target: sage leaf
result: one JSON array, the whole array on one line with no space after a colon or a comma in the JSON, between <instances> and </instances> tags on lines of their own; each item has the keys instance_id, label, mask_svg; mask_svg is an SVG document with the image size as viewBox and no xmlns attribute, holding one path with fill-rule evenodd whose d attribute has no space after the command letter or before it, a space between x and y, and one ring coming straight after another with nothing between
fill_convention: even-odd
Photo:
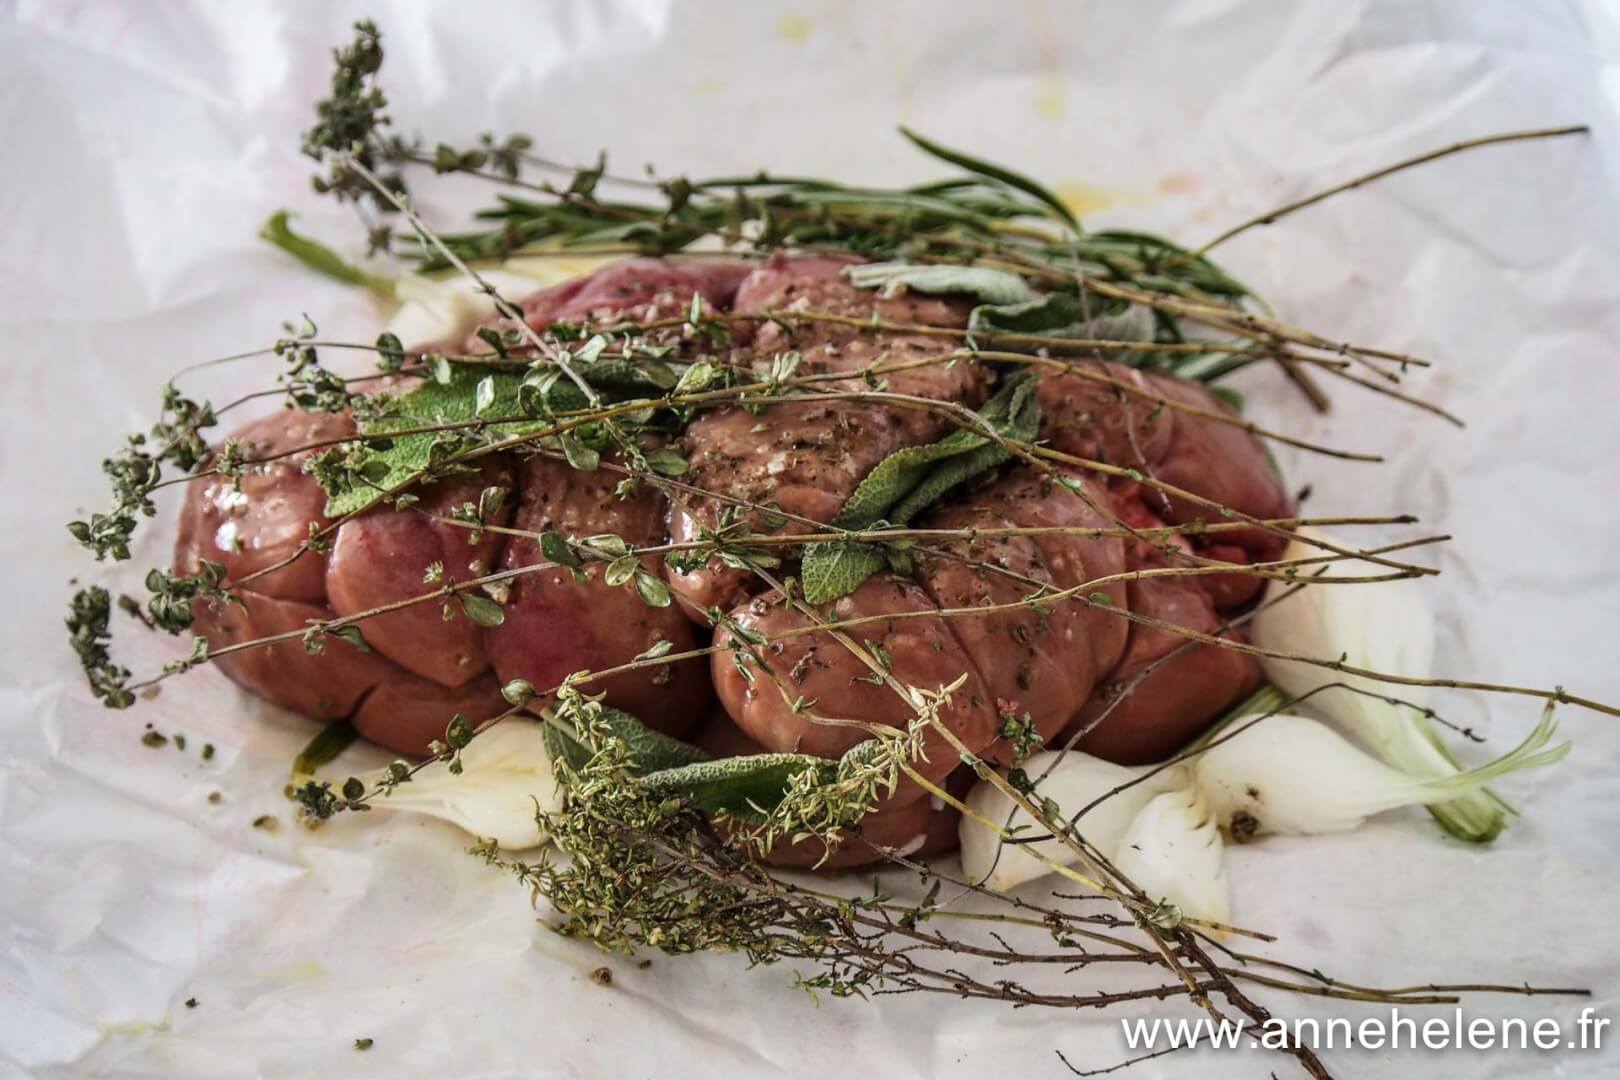
<instances>
[{"instance_id":1,"label":"sage leaf","mask_svg":"<svg viewBox=\"0 0 1620 1080\"><path fill-rule=\"evenodd\" d=\"M852 593L867 578L884 568L888 561L882 545L853 541L808 544L802 557L801 578L805 601L816 606Z\"/></svg>"},{"instance_id":2,"label":"sage leaf","mask_svg":"<svg viewBox=\"0 0 1620 1080\"><path fill-rule=\"evenodd\" d=\"M638 773L658 772L709 760L709 755L697 747L650 729L632 714L604 706L600 718L610 735L625 744L632 770ZM545 727L547 749L554 759L566 762L568 766L576 770L582 769L592 757L591 749L557 724L548 722Z\"/></svg>"},{"instance_id":3,"label":"sage leaf","mask_svg":"<svg viewBox=\"0 0 1620 1080\"><path fill-rule=\"evenodd\" d=\"M721 811L743 820L756 821L780 803L791 783L806 770L818 771L828 783L836 777L836 762L801 754L773 753L716 759L648 773L641 778L641 783L653 791L683 797L698 809L711 813Z\"/></svg>"},{"instance_id":4,"label":"sage leaf","mask_svg":"<svg viewBox=\"0 0 1620 1080\"><path fill-rule=\"evenodd\" d=\"M427 426L475 421L481 385L487 378L490 398L485 411L494 415L519 415L518 396L523 377L516 372L489 372L486 365L453 365L441 358L444 378L423 379L413 390L394 400L387 413L363 424L366 436L386 437L390 432ZM367 507L421 475L423 471L438 463L433 456L447 434L443 432L424 432L390 439L386 448L374 446L366 451L365 477L374 486L340 490L328 485L327 517L338 517ZM549 421L537 419L489 426L485 429L490 436L503 438L549 427Z\"/></svg>"},{"instance_id":5,"label":"sage leaf","mask_svg":"<svg viewBox=\"0 0 1620 1080\"><path fill-rule=\"evenodd\" d=\"M1132 341L1152 341L1155 329L1152 311L1142 305L1120 303L1099 298L1084 304L1075 293L1054 292L1023 303L981 305L973 310L969 319L969 331L1000 331L1076 339Z\"/></svg>"},{"instance_id":6,"label":"sage leaf","mask_svg":"<svg viewBox=\"0 0 1620 1080\"><path fill-rule=\"evenodd\" d=\"M1011 454L984 432L961 427L934 444L897 450L872 469L852 494L832 524L842 529L865 530L885 520L894 525L903 525L955 487L1007 461ZM849 594L868 577L895 561L883 544L856 541L836 541L807 545L802 559L801 576L806 602L819 605ZM1038 432L1040 412L1032 378L1022 374L1010 377L978 413L980 421L990 430L1013 441L1029 442Z\"/></svg>"},{"instance_id":7,"label":"sage leaf","mask_svg":"<svg viewBox=\"0 0 1620 1080\"><path fill-rule=\"evenodd\" d=\"M968 294L988 305L1016 305L1036 301L1040 296L1017 274L987 267L927 264L891 263L853 265L844 272L851 282L860 288L880 288L895 283L910 290L931 295L950 294Z\"/></svg>"},{"instance_id":8,"label":"sage leaf","mask_svg":"<svg viewBox=\"0 0 1620 1080\"><path fill-rule=\"evenodd\" d=\"M984 436L958 431L953 436L962 436L965 444L970 436L978 442L969 450L940 462L889 511L889 519L897 524L905 524L955 487L1009 460L1011 453L1000 444ZM979 414L993 430L1004 438L1017 442L1031 442L1039 431L1040 411L1034 380L1026 376L1018 376L1009 380Z\"/></svg>"}]
</instances>

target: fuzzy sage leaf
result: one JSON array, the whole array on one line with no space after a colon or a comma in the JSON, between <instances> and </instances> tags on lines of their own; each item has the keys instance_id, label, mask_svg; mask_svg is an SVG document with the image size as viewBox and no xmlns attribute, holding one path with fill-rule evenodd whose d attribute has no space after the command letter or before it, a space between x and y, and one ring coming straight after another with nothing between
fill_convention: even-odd
<instances>
[{"instance_id":1,"label":"fuzzy sage leaf","mask_svg":"<svg viewBox=\"0 0 1620 1080\"><path fill-rule=\"evenodd\" d=\"M858 485L833 524L841 529L866 530L885 520L896 525L904 524L953 488L1008 460L1009 452L987 434L962 427L932 445L904 448L881 461ZM804 552L801 575L806 601L820 605L850 593L870 576L890 564L888 555L882 545L857 541L836 541L809 545ZM1009 378L978 414L983 424L1005 438L1026 442L1034 438L1039 426L1040 410L1031 379L1021 375Z\"/></svg>"},{"instance_id":2,"label":"fuzzy sage leaf","mask_svg":"<svg viewBox=\"0 0 1620 1080\"><path fill-rule=\"evenodd\" d=\"M702 811L724 813L743 820L757 820L780 802L792 781L807 770L816 770L829 783L836 775L836 762L801 754L774 753L742 756L699 762L646 774L640 782L655 792L680 796Z\"/></svg>"},{"instance_id":3,"label":"fuzzy sage leaf","mask_svg":"<svg viewBox=\"0 0 1620 1080\"><path fill-rule=\"evenodd\" d=\"M648 773L677 768L709 760L709 755L701 749L651 729L630 713L608 707L601 707L598 721L607 734L623 743L628 755L628 765L632 772ZM560 724L547 723L544 728L547 751L552 757L576 771L584 770L594 754L592 749Z\"/></svg>"}]
</instances>

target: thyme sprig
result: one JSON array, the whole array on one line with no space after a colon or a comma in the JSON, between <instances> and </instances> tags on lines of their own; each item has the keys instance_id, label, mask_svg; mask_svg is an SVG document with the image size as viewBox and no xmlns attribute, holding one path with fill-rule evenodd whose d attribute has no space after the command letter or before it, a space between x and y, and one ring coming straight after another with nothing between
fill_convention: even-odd
<instances>
[{"instance_id":1,"label":"thyme sprig","mask_svg":"<svg viewBox=\"0 0 1620 1080\"><path fill-rule=\"evenodd\" d=\"M207 453L207 444L200 431L216 424L218 419L208 402L198 403L184 397L171 382L163 388L160 418L149 434L131 435L123 452L102 462L113 489L113 505L109 511L94 513L89 520L69 522L68 531L84 546L94 552L98 561L105 559L120 561L130 559L130 542L140 516L153 517L157 508L150 495L162 483L164 463L171 463L183 470L192 470Z\"/></svg>"}]
</instances>

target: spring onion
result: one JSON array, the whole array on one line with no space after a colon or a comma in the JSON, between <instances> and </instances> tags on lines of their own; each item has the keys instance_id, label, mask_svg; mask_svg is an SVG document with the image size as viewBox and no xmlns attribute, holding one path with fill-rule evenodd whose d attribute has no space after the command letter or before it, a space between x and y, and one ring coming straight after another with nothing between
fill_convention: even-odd
<instances>
[{"instance_id":1,"label":"spring onion","mask_svg":"<svg viewBox=\"0 0 1620 1080\"><path fill-rule=\"evenodd\" d=\"M476 736L459 753L460 771L457 775L446 761L435 761L370 803L377 808L423 814L452 823L478 838L491 839L502 849L519 850L535 847L546 839L537 817L540 812L553 813L562 808L562 794L555 780L551 757L546 750L541 723L513 718L503 722ZM386 769L363 779L369 789L388 776Z\"/></svg>"},{"instance_id":2,"label":"spring onion","mask_svg":"<svg viewBox=\"0 0 1620 1080\"><path fill-rule=\"evenodd\" d=\"M1118 871L1150 899L1172 905L1184 916L1223 923L1229 921L1230 895L1223 864L1223 844L1215 818L1201 790L1191 787L1154 796L1131 820L1112 861Z\"/></svg>"},{"instance_id":3,"label":"spring onion","mask_svg":"<svg viewBox=\"0 0 1620 1080\"><path fill-rule=\"evenodd\" d=\"M1282 714L1236 721L1231 735L1197 755L1192 766L1198 784L1221 825L1243 838L1259 833L1314 834L1352 830L1373 814L1401 806L1442 802L1473 792L1492 780L1518 770L1550 764L1567 754L1569 743L1548 747L1556 729L1550 705L1532 733L1516 748L1491 763L1472 770L1441 776L1416 777L1378 761L1320 722L1305 717Z\"/></svg>"},{"instance_id":4,"label":"spring onion","mask_svg":"<svg viewBox=\"0 0 1620 1080\"><path fill-rule=\"evenodd\" d=\"M1179 770L1168 770L1114 794L1108 794L1146 774L1148 769L1119 766L1077 751L1034 753L1022 765L1025 774L1037 781L1031 798L1038 803L1050 800L1065 819L1102 799L1075 822L1076 831L1102 855L1112 859L1132 818L1155 796L1173 788L1182 779ZM1079 861L1073 852L994 785L983 781L975 786L964 803L974 812L963 816L959 831L963 869L968 879L1000 893L1053 872L1052 863L1071 867ZM1008 831L1013 839L1043 835L1049 838L1029 843L1007 843L998 829Z\"/></svg>"},{"instance_id":5,"label":"spring onion","mask_svg":"<svg viewBox=\"0 0 1620 1080\"><path fill-rule=\"evenodd\" d=\"M1274 579L1267 587L1264 603L1252 623L1253 641L1264 649L1342 660L1350 666L1402 676L1427 679L1431 674L1434 643L1433 617L1421 587L1412 579L1343 585L1307 584L1294 595L1281 596L1297 584ZM1446 777L1462 771L1458 761L1440 739L1426 715L1427 687L1390 684L1313 665L1267 657L1261 661L1269 679L1290 696L1299 697L1335 683L1346 685L1314 695L1309 702L1377 754L1385 763L1416 777ZM1509 807L1486 790L1476 786L1428 808L1446 830L1461 839L1485 843L1501 833ZM1307 559L1322 553L1301 538L1330 539L1317 530L1302 528L1284 552L1283 560ZM1337 566L1329 566L1320 576L1333 577ZM1391 696L1407 704L1392 704Z\"/></svg>"}]
</instances>

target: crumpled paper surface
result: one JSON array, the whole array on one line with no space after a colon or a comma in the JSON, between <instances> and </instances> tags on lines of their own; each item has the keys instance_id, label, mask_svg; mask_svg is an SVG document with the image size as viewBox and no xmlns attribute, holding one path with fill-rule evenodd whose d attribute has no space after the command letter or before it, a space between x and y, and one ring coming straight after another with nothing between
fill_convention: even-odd
<instances>
[{"instance_id":1,"label":"crumpled paper surface","mask_svg":"<svg viewBox=\"0 0 1620 1080\"><path fill-rule=\"evenodd\" d=\"M365 295L307 274L254 236L276 207L300 211L299 228L360 244L353 218L312 196L296 142L353 17L375 14L387 34L386 85L398 119L432 139L525 129L551 157L583 161L605 146L621 168L714 175L759 167L896 183L940 173L892 133L897 121L1048 179L1091 221L1146 226L1195 243L1252 214L1403 156L1495 130L1585 121L1590 137L1477 151L1345 196L1232 242L1220 257L1297 325L1434 359L1409 385L1468 418L1467 432L1337 383L1333 414L1318 418L1270 370L1243 373L1253 416L1315 439L1390 455L1379 468L1282 453L1315 513L1413 512L1457 540L1438 556L1439 673L1549 686L1620 702L1615 633L1620 432L1620 80L1615 13L1601 4L1329 3L897 3L211 4L11 3L0 31L0 449L8 617L0 629L0 1076L809 1076L852 1067L880 1077L1067 1076L1054 1051L1089 1069L1126 1058L1115 1012L1042 1012L919 996L811 1003L783 969L748 970L734 957L624 961L548 934L519 886L463 854L454 829L385 812L305 832L281 794L291 758L313 730L202 671L129 714L104 711L86 692L59 627L74 576L139 590L136 576L92 565L61 527L107 499L96 463L155 415L159 382L181 365L268 344L304 311L332 338L368 340L383 315ZM1590 986L1600 1015L1618 1011L1620 948L1611 899L1620 889L1620 721L1566 709L1576 752L1558 768L1503 785L1527 815L1488 850L1450 843L1420 811L1392 814L1347 837L1271 840L1229 852L1236 921L1280 934L1274 953L1354 982L1498 981ZM1341 1076L1612 1075L1616 1052L1351 1051L1324 1055ZM1195 1051L1135 1065L1132 1076L1289 1075L1292 1062L1260 1052ZM1437 704L1502 750L1534 723L1534 701L1448 694ZM1468 1015L1573 1018L1584 1001L1473 997ZM1382 1008L1256 992L1282 1015L1370 1017ZM424 207L443 222L471 206L477 190L425 185ZM186 388L222 401L255 376L240 366L197 377ZM124 620L125 654L139 670L163 661L175 643L144 639ZM134 566L165 561L168 516L146 529ZM141 745L145 723L188 736L187 751ZM276 834L249 827L263 813L282 821ZM588 978L606 962L611 989Z\"/></svg>"}]
</instances>

